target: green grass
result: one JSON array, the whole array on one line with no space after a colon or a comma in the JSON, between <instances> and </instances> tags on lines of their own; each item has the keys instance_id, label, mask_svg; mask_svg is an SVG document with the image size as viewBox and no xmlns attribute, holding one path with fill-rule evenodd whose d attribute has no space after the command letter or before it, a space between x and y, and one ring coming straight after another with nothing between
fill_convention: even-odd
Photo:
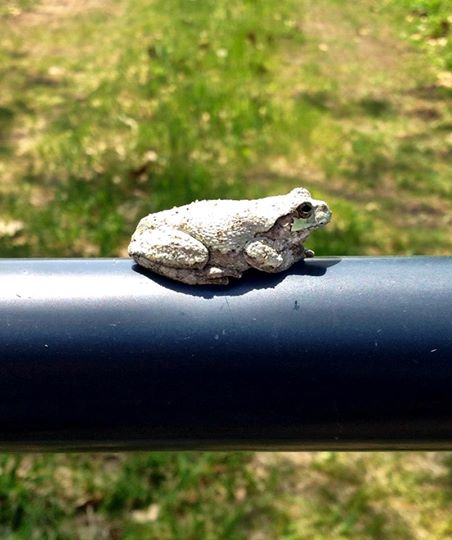
<instances>
[{"instance_id":1,"label":"green grass","mask_svg":"<svg viewBox=\"0 0 452 540\"><path fill-rule=\"evenodd\" d=\"M146 213L201 197L251 197L285 192L298 184L309 188L316 197L326 199L334 210L333 222L309 241L319 255L450 254L452 246L450 22L446 1L432 0L366 0L356 3L333 0L197 1L91 0L67 3L50 0L4 0L0 8L0 256L122 256L138 219ZM333 453L289 454L180 453L174 454L0 456L0 539L50 538L123 539L154 538L294 539L407 538L448 539L452 534L452 464L449 453Z\"/></svg>"},{"instance_id":2,"label":"green grass","mask_svg":"<svg viewBox=\"0 0 452 540\"><path fill-rule=\"evenodd\" d=\"M277 529L280 511L273 507L271 493L277 485L271 469L258 477L250 466L250 457L245 454L196 454L192 453L142 454L128 455L80 455L2 456L0 460L0 538L62 538L66 539L93 538L153 538L158 539L247 538L247 531L253 528L268 527L270 532Z\"/></svg>"},{"instance_id":3,"label":"green grass","mask_svg":"<svg viewBox=\"0 0 452 540\"><path fill-rule=\"evenodd\" d=\"M315 452L309 453L161 453L0 456L0 537L11 539L95 539L104 538L172 540L274 538L288 540L369 538L374 539L449 538L452 532L450 455L438 453L369 453Z\"/></svg>"},{"instance_id":4,"label":"green grass","mask_svg":"<svg viewBox=\"0 0 452 540\"><path fill-rule=\"evenodd\" d=\"M406 27L404 24L402 37L408 37L415 45L420 47L428 56L430 61L440 70L452 70L452 44L450 40L450 28L452 23L450 11L450 6L448 0L391 0L390 4L393 4L394 8L398 9L400 15L405 17Z\"/></svg>"},{"instance_id":5,"label":"green grass","mask_svg":"<svg viewBox=\"0 0 452 540\"><path fill-rule=\"evenodd\" d=\"M387 51L401 42L396 31L380 40L379 33L389 21L401 19L401 9L371 12L371 31L365 13L330 2L306 3L306 14L293 2L165 2L163 6L131 0L115 2L92 2L93 8L55 15L50 31L33 10L5 18L1 57L3 78L6 82L0 105L2 173L4 187L1 200L6 220L24 221L14 238L0 236L0 248L4 254L30 256L109 255L123 253L131 230L142 214L199 197L250 196L283 192L301 183L336 203L336 219L329 228L330 248L326 253L442 253L451 248L450 233L435 222L439 205L444 216L450 210L451 184L449 179L450 149L444 139L451 119L447 104L450 89L436 85L437 68L425 65L424 55L407 54L400 62ZM337 19L337 32L316 29L324 16ZM373 223L362 240L355 235L360 223ZM426 232L417 225L423 222L436 241L425 243ZM406 206L416 207L423 198L417 216L407 215ZM352 56L348 63L341 60L341 50ZM113 15L107 15L106 4L113 6ZM349 38L358 36L354 51ZM314 247L324 245L314 237Z\"/></svg>"}]
</instances>

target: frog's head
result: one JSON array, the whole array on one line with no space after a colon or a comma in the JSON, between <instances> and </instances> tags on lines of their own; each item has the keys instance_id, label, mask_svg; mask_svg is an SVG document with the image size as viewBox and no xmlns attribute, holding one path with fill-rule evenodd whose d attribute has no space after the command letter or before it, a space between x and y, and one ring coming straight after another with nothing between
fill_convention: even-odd
<instances>
[{"instance_id":1,"label":"frog's head","mask_svg":"<svg viewBox=\"0 0 452 540\"><path fill-rule=\"evenodd\" d=\"M291 229L293 232L304 231L310 231L326 225L331 219L332 213L326 202L320 200L312 199L310 193L306 190L302 188L295 188L289 195L291 199L291 216L292 220Z\"/></svg>"}]
</instances>

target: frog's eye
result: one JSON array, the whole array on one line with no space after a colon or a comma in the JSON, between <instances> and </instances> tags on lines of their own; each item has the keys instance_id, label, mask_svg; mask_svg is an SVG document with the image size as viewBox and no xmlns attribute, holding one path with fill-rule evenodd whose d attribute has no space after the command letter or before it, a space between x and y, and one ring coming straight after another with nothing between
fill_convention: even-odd
<instances>
[{"instance_id":1,"label":"frog's eye","mask_svg":"<svg viewBox=\"0 0 452 540\"><path fill-rule=\"evenodd\" d=\"M304 219L309 217L312 215L313 209L313 205L308 202L304 203L298 207L298 211L299 217Z\"/></svg>"}]
</instances>

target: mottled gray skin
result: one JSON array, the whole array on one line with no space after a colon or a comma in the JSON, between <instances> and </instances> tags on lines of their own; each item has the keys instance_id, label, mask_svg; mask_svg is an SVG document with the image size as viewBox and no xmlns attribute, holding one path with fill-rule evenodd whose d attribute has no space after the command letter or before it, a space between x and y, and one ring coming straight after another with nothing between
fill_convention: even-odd
<instances>
[{"instance_id":1,"label":"mottled gray skin","mask_svg":"<svg viewBox=\"0 0 452 540\"><path fill-rule=\"evenodd\" d=\"M140 221L129 245L129 254L140 265L167 277L189 284L228 284L229 277L240 278L243 272L251 268L272 273L284 271L297 261L313 255L312 251L304 248L304 242L312 231L328 223L331 218L331 212L325 202L313 199L305 188L295 188L289 194L253 200L214 200L200 201L148 215Z\"/></svg>"}]
</instances>

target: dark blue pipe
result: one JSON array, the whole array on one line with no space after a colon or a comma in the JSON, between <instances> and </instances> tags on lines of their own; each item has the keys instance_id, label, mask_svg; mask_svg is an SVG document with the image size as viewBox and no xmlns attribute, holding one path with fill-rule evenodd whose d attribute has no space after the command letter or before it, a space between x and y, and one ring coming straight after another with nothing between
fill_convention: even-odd
<instances>
[{"instance_id":1,"label":"dark blue pipe","mask_svg":"<svg viewBox=\"0 0 452 540\"><path fill-rule=\"evenodd\" d=\"M250 272L228 287L190 287L142 271L128 259L0 260L0 450L225 449L452 449L452 257L419 257L415 258L316 258L297 265L285 274L273 275Z\"/></svg>"}]
</instances>

